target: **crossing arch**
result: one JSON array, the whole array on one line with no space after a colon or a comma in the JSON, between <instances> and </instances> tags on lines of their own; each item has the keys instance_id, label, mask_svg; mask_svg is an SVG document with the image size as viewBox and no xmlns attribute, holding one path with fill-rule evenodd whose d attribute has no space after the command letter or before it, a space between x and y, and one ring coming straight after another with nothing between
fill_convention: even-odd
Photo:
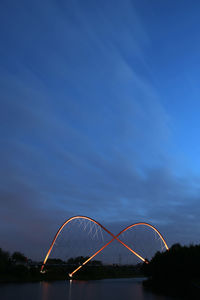
<instances>
[{"instance_id":1,"label":"crossing arch","mask_svg":"<svg viewBox=\"0 0 200 300\"><path fill-rule=\"evenodd\" d=\"M104 245L84 262L77 268L72 272L68 275L71 277L79 270L85 265L99 253L115 240L116 240L125 247L142 261L146 263L148 263L148 261L126 244L122 241L119 238L120 235L130 229L137 226L142 226L140 225L146 226L154 230L156 233L161 239L167 251L169 248L163 236L157 228L150 224L145 222L140 222L132 224L128 226L121 231L116 235L115 235L100 223L97 221L89 217L80 215L78 216L74 216L65 221L60 227L55 235L41 267L41 273L45 272L43 270L49 256L57 239L63 228L73 220L78 219L85 219L90 221L94 223L99 226L105 231L112 237L112 239Z\"/></svg>"}]
</instances>

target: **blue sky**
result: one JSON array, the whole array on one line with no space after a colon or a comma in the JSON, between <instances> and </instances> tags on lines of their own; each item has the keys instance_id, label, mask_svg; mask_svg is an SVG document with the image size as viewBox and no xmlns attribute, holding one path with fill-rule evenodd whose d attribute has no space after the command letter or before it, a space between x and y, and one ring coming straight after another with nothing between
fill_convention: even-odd
<instances>
[{"instance_id":1,"label":"blue sky","mask_svg":"<svg viewBox=\"0 0 200 300\"><path fill-rule=\"evenodd\" d=\"M0 112L1 156L0 228L2 239L2 247L11 250L16 248L30 255L41 255L56 228L69 217L78 214L88 215L108 225L117 226L136 222L142 220L156 225L166 236L169 242L196 243L199 235L198 222L200 210L199 197L200 180L199 173L200 162L199 123L200 104L199 99L199 64L200 60L199 23L199 11L200 5L197 0L190 4L186 1L71 1L64 0L32 1L11 1L3 0L0 4L0 76L1 106ZM33 252L33 246L39 250Z\"/></svg>"}]
</instances>

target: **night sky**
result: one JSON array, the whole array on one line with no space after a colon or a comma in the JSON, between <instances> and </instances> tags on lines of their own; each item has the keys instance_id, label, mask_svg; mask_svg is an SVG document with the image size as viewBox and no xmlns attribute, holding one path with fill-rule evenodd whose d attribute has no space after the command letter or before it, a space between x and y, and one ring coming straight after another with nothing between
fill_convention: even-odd
<instances>
[{"instance_id":1,"label":"night sky","mask_svg":"<svg viewBox=\"0 0 200 300\"><path fill-rule=\"evenodd\" d=\"M0 0L0 7L0 173L0 247L10 251L19 250L29 256L43 258L51 240L60 225L68 218L74 215L87 215L97 220L115 232L132 223L139 221L149 222L157 226L166 238L169 245L178 242L185 244L200 243L200 115L200 40L199 1L119 0L53 0L36 0L32 1Z\"/></svg>"}]
</instances>

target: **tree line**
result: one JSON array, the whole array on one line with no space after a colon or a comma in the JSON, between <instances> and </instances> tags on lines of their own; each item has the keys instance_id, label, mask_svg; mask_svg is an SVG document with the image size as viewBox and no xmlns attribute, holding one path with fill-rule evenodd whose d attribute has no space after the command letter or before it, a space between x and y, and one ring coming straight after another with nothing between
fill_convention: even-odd
<instances>
[{"instance_id":1,"label":"tree line","mask_svg":"<svg viewBox=\"0 0 200 300\"><path fill-rule=\"evenodd\" d=\"M197 299L200 299L200 245L181 246L180 244L174 244L170 249L162 253L158 252L155 255L148 264L143 264L143 271L145 275L149 278L144 284L146 286L165 293L181 295L183 299L189 297L188 299L195 299L197 293Z\"/></svg>"}]
</instances>

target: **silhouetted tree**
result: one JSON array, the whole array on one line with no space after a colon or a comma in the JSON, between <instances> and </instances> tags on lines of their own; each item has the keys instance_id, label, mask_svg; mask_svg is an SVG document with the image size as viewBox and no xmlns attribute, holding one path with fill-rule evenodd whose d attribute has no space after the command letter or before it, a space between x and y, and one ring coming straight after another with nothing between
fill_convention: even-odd
<instances>
[{"instance_id":1,"label":"silhouetted tree","mask_svg":"<svg viewBox=\"0 0 200 300\"><path fill-rule=\"evenodd\" d=\"M0 247L0 273L4 273L10 264L10 256L9 252L3 251Z\"/></svg>"},{"instance_id":2,"label":"silhouetted tree","mask_svg":"<svg viewBox=\"0 0 200 300\"><path fill-rule=\"evenodd\" d=\"M171 288L174 291L178 290L186 294L189 290L189 294L193 286L195 286L196 282L200 282L200 245L190 245L189 247L183 246L179 244L174 244L169 250L162 253L158 252L155 255L149 263L143 265L143 272L149 277L149 281L151 285L161 288L166 289L166 290Z\"/></svg>"},{"instance_id":3,"label":"silhouetted tree","mask_svg":"<svg viewBox=\"0 0 200 300\"><path fill-rule=\"evenodd\" d=\"M64 264L65 262L63 260L55 258L52 258L48 259L47 263L48 261L48 264Z\"/></svg>"},{"instance_id":4,"label":"silhouetted tree","mask_svg":"<svg viewBox=\"0 0 200 300\"><path fill-rule=\"evenodd\" d=\"M89 257L78 256L78 257L68 259L67 262L67 264L78 265L80 265L88 259ZM99 266L102 265L102 262L98 260L91 260L93 261L89 261L87 265Z\"/></svg>"},{"instance_id":5,"label":"silhouetted tree","mask_svg":"<svg viewBox=\"0 0 200 300\"><path fill-rule=\"evenodd\" d=\"M23 263L27 261L27 258L24 256L25 255L19 252L14 252L12 256L13 261Z\"/></svg>"}]
</instances>

